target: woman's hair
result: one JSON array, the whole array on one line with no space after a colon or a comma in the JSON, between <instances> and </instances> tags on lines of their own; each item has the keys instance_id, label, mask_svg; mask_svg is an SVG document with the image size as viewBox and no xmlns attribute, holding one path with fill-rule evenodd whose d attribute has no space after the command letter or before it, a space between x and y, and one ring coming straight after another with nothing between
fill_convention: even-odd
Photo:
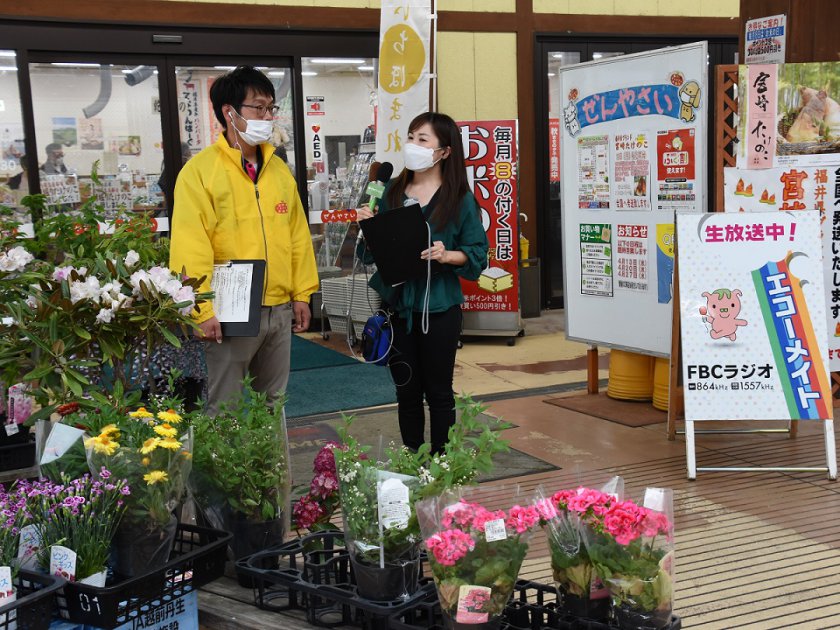
<instances>
[{"instance_id":1,"label":"woman's hair","mask_svg":"<svg viewBox=\"0 0 840 630\"><path fill-rule=\"evenodd\" d=\"M412 133L425 124L429 122L441 148L450 148L450 155L441 161L442 177L442 184L438 192L437 201L429 221L442 230L450 221L458 220L458 214L462 198L469 192L463 149L460 132L454 120L447 115L434 112L428 112L419 115L410 122L407 133ZM414 173L408 169L404 169L390 188L387 197L389 206L393 208L402 206L406 187L412 181Z\"/></svg>"}]
</instances>

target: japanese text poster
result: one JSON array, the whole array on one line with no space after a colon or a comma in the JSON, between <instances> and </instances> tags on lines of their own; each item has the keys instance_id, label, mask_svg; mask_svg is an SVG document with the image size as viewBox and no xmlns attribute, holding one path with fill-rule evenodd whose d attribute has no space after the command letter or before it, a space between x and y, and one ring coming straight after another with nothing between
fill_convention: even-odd
<instances>
[{"instance_id":1,"label":"japanese text poster","mask_svg":"<svg viewBox=\"0 0 840 630\"><path fill-rule=\"evenodd\" d=\"M613 136L613 152L615 199L616 209L620 211L625 210L650 210L651 206L649 191L650 169L649 145L648 134L643 132L639 133L618 133Z\"/></svg>"},{"instance_id":2,"label":"japanese text poster","mask_svg":"<svg viewBox=\"0 0 840 630\"><path fill-rule=\"evenodd\" d=\"M747 169L753 169L771 168L773 164L773 155L776 144L777 127L776 122L776 65L749 65L748 70L748 91L746 95L746 107L750 121L747 138Z\"/></svg>"},{"instance_id":3,"label":"japanese text poster","mask_svg":"<svg viewBox=\"0 0 840 630\"><path fill-rule=\"evenodd\" d=\"M695 177L696 156L695 151L695 129L683 129L681 130L661 130L657 134L657 209L673 211L680 210L691 210L696 207L697 193Z\"/></svg>"},{"instance_id":4,"label":"japanese text poster","mask_svg":"<svg viewBox=\"0 0 840 630\"><path fill-rule=\"evenodd\" d=\"M609 162L609 137L604 135L577 138L578 154L578 207L582 209L608 209L610 205Z\"/></svg>"},{"instance_id":5,"label":"japanese text poster","mask_svg":"<svg viewBox=\"0 0 840 630\"><path fill-rule=\"evenodd\" d=\"M656 225L656 265L657 287L657 303L662 304L669 304L673 297L673 279L675 252L675 228L673 223Z\"/></svg>"},{"instance_id":6,"label":"japanese text poster","mask_svg":"<svg viewBox=\"0 0 840 630\"><path fill-rule=\"evenodd\" d=\"M612 233L611 224L581 224L579 228L581 272L581 294L612 297L613 293Z\"/></svg>"},{"instance_id":7,"label":"japanese text poster","mask_svg":"<svg viewBox=\"0 0 840 630\"><path fill-rule=\"evenodd\" d=\"M786 18L785 14L781 14L746 21L745 29L745 54L744 63L749 64L785 63Z\"/></svg>"},{"instance_id":8,"label":"japanese text poster","mask_svg":"<svg viewBox=\"0 0 840 630\"><path fill-rule=\"evenodd\" d=\"M615 257L615 277L618 288L633 291L647 291L649 286L648 255L649 251L648 226L644 224L618 224L616 228Z\"/></svg>"},{"instance_id":9,"label":"japanese text poster","mask_svg":"<svg viewBox=\"0 0 840 630\"><path fill-rule=\"evenodd\" d=\"M482 220L489 243L488 265L477 281L460 280L465 300L463 310L470 311L519 312L519 288L518 265L519 256L518 215L518 184L517 179L518 157L517 120L501 120L497 121L459 122L464 150L469 185L480 207Z\"/></svg>"},{"instance_id":10,"label":"japanese text poster","mask_svg":"<svg viewBox=\"0 0 840 630\"><path fill-rule=\"evenodd\" d=\"M832 417L831 388L829 379L819 211L795 212L681 214L677 216L683 373L686 420L743 419L824 419Z\"/></svg>"}]
</instances>

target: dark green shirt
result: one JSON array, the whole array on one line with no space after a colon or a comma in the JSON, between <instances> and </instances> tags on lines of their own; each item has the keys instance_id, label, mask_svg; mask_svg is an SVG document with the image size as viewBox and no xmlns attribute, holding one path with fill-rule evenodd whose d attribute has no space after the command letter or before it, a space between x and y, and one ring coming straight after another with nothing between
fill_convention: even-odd
<instances>
[{"instance_id":1,"label":"dark green shirt","mask_svg":"<svg viewBox=\"0 0 840 630\"><path fill-rule=\"evenodd\" d=\"M446 311L453 306L462 304L464 300L459 278L475 281L486 266L489 245L480 217L478 203L471 192L462 198L457 216L442 231L432 224L431 242L442 241L446 250L464 252L468 262L460 266L444 264L439 272L432 274L429 296L429 313ZM407 320L410 329L413 313L423 311L426 288L426 277L415 279L394 287L384 284L378 272L371 277L369 284L398 315ZM392 211L385 197L378 204L378 213ZM363 250L364 263L371 264L373 260L369 251Z\"/></svg>"}]
</instances>

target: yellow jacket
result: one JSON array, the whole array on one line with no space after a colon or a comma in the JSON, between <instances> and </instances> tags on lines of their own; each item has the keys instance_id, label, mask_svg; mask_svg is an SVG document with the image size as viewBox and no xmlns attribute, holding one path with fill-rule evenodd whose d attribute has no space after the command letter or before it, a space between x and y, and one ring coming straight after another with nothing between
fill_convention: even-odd
<instances>
[{"instance_id":1,"label":"yellow jacket","mask_svg":"<svg viewBox=\"0 0 840 630\"><path fill-rule=\"evenodd\" d=\"M243 169L240 150L230 147L223 134L215 143L190 159L180 172L176 182L172 222L169 266L175 273L184 270L189 277L207 276L200 289L208 292L214 265L234 259L266 259L266 276L262 305L271 306L293 301L308 301L311 294L318 290L318 276L309 228L294 178L283 160L274 155L271 144L261 144L264 162L255 185ZM214 316L212 303L204 302L192 315L199 324Z\"/></svg>"}]
</instances>

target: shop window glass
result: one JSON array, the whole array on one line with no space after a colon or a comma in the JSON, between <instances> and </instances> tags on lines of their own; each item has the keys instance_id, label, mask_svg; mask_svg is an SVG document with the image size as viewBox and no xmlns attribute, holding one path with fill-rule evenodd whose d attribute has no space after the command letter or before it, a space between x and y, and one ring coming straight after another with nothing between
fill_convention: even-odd
<instances>
[{"instance_id":1,"label":"shop window glass","mask_svg":"<svg viewBox=\"0 0 840 630\"><path fill-rule=\"evenodd\" d=\"M15 50L0 50L0 205L13 210L17 221L28 224L31 220L26 210L20 205L20 200L30 193L26 169L28 161L24 153L24 135Z\"/></svg>"},{"instance_id":2,"label":"shop window glass","mask_svg":"<svg viewBox=\"0 0 840 630\"><path fill-rule=\"evenodd\" d=\"M346 222L321 223L323 214L330 211L356 208L363 199L371 165L375 157L374 115L377 93L377 76L374 58L321 58L311 57L302 59L303 102L306 153L305 160L301 160L301 168L305 167L309 197L310 220L315 241L319 271L322 277L350 270L354 251L351 242L355 237L355 225Z\"/></svg>"},{"instance_id":3,"label":"shop window glass","mask_svg":"<svg viewBox=\"0 0 840 630\"><path fill-rule=\"evenodd\" d=\"M63 209L77 207L93 194L103 206L107 219L125 211L162 211L165 203L160 184L163 154L157 69L151 66L130 66L113 64L61 62L57 63L30 63L30 73L38 155L30 160L32 168L38 168L41 189L51 206ZM90 176L95 164L102 183L95 187Z\"/></svg>"}]
</instances>

